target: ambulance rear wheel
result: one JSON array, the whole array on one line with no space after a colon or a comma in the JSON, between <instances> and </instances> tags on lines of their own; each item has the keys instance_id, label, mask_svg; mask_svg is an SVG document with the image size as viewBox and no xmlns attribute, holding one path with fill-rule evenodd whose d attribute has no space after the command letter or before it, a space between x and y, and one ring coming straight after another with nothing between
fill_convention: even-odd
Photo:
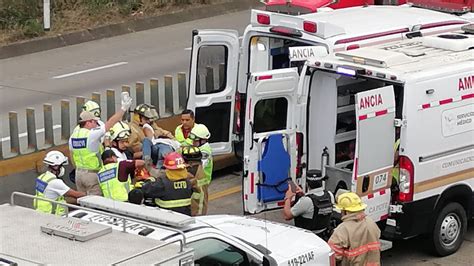
<instances>
[{"instance_id":1,"label":"ambulance rear wheel","mask_svg":"<svg viewBox=\"0 0 474 266\"><path fill-rule=\"evenodd\" d=\"M454 202L448 204L441 209L435 223L432 237L434 252L440 256L446 256L454 253L458 250L462 243L467 229L467 217L463 206L458 203Z\"/></svg>"}]
</instances>

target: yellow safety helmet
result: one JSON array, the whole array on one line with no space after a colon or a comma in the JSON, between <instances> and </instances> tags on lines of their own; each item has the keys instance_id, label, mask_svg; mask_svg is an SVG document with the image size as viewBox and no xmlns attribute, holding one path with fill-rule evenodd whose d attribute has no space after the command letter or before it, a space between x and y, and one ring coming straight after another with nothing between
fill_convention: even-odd
<instances>
[{"instance_id":1,"label":"yellow safety helmet","mask_svg":"<svg viewBox=\"0 0 474 266\"><path fill-rule=\"evenodd\" d=\"M83 110L91 113L95 115L93 116L100 118L101 114L101 109L98 103L97 103L94 101L90 100L86 102L82 107Z\"/></svg>"},{"instance_id":2,"label":"yellow safety helmet","mask_svg":"<svg viewBox=\"0 0 474 266\"><path fill-rule=\"evenodd\" d=\"M183 146L185 147L181 147L181 153L185 161L200 161L202 157L202 155L201 151L198 147L190 146Z\"/></svg>"},{"instance_id":3,"label":"yellow safety helmet","mask_svg":"<svg viewBox=\"0 0 474 266\"><path fill-rule=\"evenodd\" d=\"M337 200L337 204L334 206L338 209L351 212L356 212L366 210L364 209L368 206L366 204L362 202L361 198L355 193L351 192L347 192L338 196Z\"/></svg>"},{"instance_id":4,"label":"yellow safety helmet","mask_svg":"<svg viewBox=\"0 0 474 266\"><path fill-rule=\"evenodd\" d=\"M122 121L120 121L115 124L114 125L110 130L111 139L114 140L122 140L130 138L131 132L129 125L126 122Z\"/></svg>"}]
</instances>

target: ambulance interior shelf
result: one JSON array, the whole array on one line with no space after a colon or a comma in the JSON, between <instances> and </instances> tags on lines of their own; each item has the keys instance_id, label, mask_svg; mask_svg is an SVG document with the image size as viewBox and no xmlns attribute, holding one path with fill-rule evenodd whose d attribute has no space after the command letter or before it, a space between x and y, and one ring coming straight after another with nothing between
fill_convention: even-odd
<instances>
[{"instance_id":1,"label":"ambulance interior shelf","mask_svg":"<svg viewBox=\"0 0 474 266\"><path fill-rule=\"evenodd\" d=\"M309 118L309 136L319 136L309 138L310 153L316 153L318 156L311 156L308 163L309 169L321 169L320 160L320 156L324 147L328 147L329 153L329 161L326 167L326 173L329 178L326 183L327 188L334 191L343 184L341 188L350 188L351 182L355 151L356 137L355 94L364 91L375 89L386 85L384 81L350 77L324 72L324 73L316 71L313 74L310 91Z\"/></svg>"}]
</instances>

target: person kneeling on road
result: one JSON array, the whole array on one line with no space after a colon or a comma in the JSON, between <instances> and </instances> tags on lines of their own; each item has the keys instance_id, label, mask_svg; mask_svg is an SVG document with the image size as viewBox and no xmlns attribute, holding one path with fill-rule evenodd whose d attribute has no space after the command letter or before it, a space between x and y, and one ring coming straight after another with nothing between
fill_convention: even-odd
<instances>
[{"instance_id":1,"label":"person kneeling on road","mask_svg":"<svg viewBox=\"0 0 474 266\"><path fill-rule=\"evenodd\" d=\"M36 196L42 198L53 200L66 203L65 197L67 197L67 202L74 204L76 203L76 199L85 196L85 193L76 191L68 187L61 178L64 175L65 171L64 165L68 165L68 158L62 153L58 151L49 151L42 162L47 166L47 171L36 178ZM38 211L46 213L60 215L65 214L66 210L64 206L46 201L37 199L34 199L34 208Z\"/></svg>"},{"instance_id":2,"label":"person kneeling on road","mask_svg":"<svg viewBox=\"0 0 474 266\"><path fill-rule=\"evenodd\" d=\"M336 261L341 265L372 265L370 266L380 265L380 230L375 222L365 215L364 211L367 205L363 203L359 196L352 192L347 192L337 196L337 204L334 206L342 211L342 223L335 229L328 242L329 246L335 251Z\"/></svg>"},{"instance_id":3,"label":"person kneeling on road","mask_svg":"<svg viewBox=\"0 0 474 266\"><path fill-rule=\"evenodd\" d=\"M326 241L329 237L329 226L333 210L334 198L333 194L323 188L323 178L320 171L313 173L307 172L306 183L310 189L305 195L300 186L295 184L296 191L292 191L291 184L286 193L283 211L283 215L286 220L294 219L295 226L312 231ZM291 201L295 194L297 199L295 204L291 207Z\"/></svg>"},{"instance_id":4,"label":"person kneeling on road","mask_svg":"<svg viewBox=\"0 0 474 266\"><path fill-rule=\"evenodd\" d=\"M101 191L104 197L119 201L128 201L128 194L133 186L129 176L133 174L137 168L142 168L146 163L142 160L124 160L118 161L118 158L112 150L106 150L102 155L103 166L98 173L98 179Z\"/></svg>"},{"instance_id":5,"label":"person kneeling on road","mask_svg":"<svg viewBox=\"0 0 474 266\"><path fill-rule=\"evenodd\" d=\"M158 178L156 182L144 182L141 188L145 198L152 198L158 207L175 211L187 215L191 215L191 197L194 191L198 191L197 187L193 187L191 180L188 178L188 174L183 157L178 152L171 152L165 156L164 164L166 176L162 178Z\"/></svg>"}]
</instances>

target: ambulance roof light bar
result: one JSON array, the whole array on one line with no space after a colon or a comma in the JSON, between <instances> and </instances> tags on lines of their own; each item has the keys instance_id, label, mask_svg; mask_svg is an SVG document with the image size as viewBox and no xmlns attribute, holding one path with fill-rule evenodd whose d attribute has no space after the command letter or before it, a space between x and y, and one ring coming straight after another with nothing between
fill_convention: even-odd
<instances>
[{"instance_id":1,"label":"ambulance roof light bar","mask_svg":"<svg viewBox=\"0 0 474 266\"><path fill-rule=\"evenodd\" d=\"M182 214L171 211L158 208L151 208L146 206L133 204L131 203L117 201L99 196L90 195L78 199L79 204L84 207L92 208L136 218L164 225L167 225L179 228L195 223L195 218Z\"/></svg>"},{"instance_id":2,"label":"ambulance roof light bar","mask_svg":"<svg viewBox=\"0 0 474 266\"><path fill-rule=\"evenodd\" d=\"M337 66L336 71L338 73L343 75L350 76L362 75L366 74L366 70L363 68L352 66L347 66L343 65L341 66Z\"/></svg>"}]
</instances>

